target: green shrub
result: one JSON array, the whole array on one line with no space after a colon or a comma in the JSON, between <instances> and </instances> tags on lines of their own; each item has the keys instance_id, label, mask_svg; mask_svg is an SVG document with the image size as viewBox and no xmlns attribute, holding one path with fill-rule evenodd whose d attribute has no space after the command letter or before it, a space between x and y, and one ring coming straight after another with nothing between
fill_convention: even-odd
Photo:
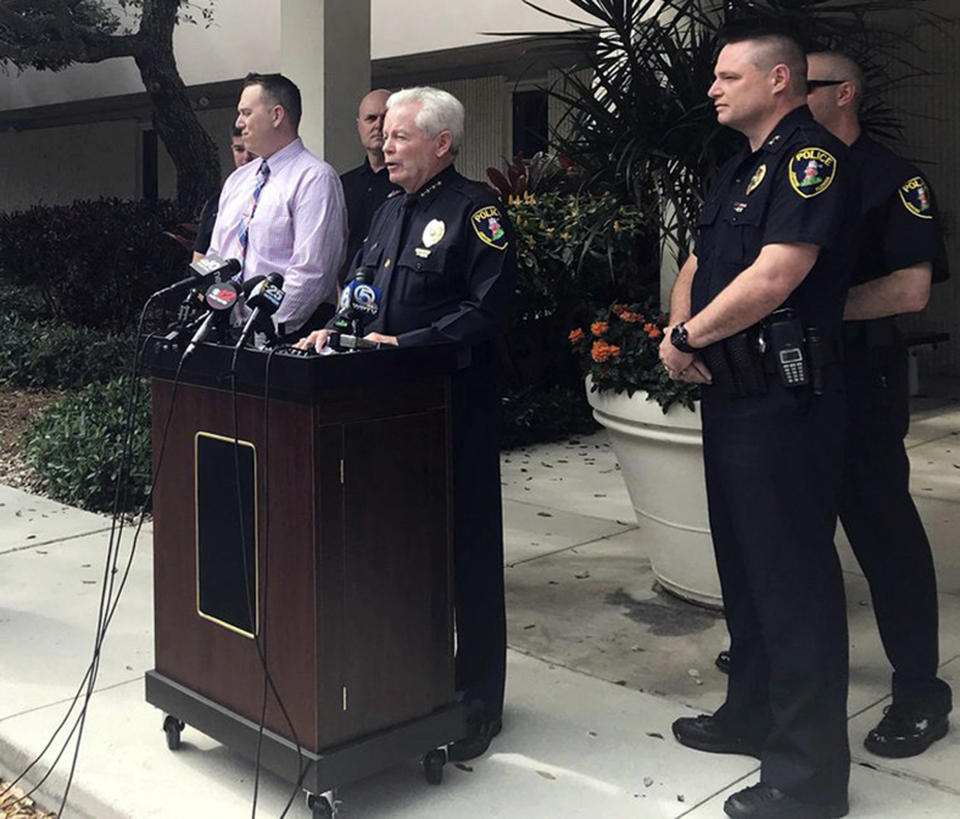
<instances>
[{"instance_id":1,"label":"green shrub","mask_svg":"<svg viewBox=\"0 0 960 819\"><path fill-rule=\"evenodd\" d=\"M24 211L0 214L0 279L41 299L47 318L79 325L118 331L131 327L149 294L182 277L189 254L182 246L162 234L179 229L176 210L172 202L148 203L107 199L94 201L79 201L67 206L36 206Z\"/></svg>"},{"instance_id":2,"label":"green shrub","mask_svg":"<svg viewBox=\"0 0 960 819\"><path fill-rule=\"evenodd\" d=\"M599 427L586 400L583 384L575 388L562 386L542 387L532 387L517 391L508 391L502 401L502 449L511 449L532 444L558 440L576 434L584 434L596 431Z\"/></svg>"},{"instance_id":3,"label":"green shrub","mask_svg":"<svg viewBox=\"0 0 960 819\"><path fill-rule=\"evenodd\" d=\"M116 480L120 468L125 434L125 418L130 379L117 379L101 384L93 384L39 411L24 435L25 459L45 491L58 501L93 511L112 511ZM133 419L133 454L121 511L136 511L146 499L150 480L150 394L145 380L140 383Z\"/></svg>"},{"instance_id":4,"label":"green shrub","mask_svg":"<svg viewBox=\"0 0 960 819\"><path fill-rule=\"evenodd\" d=\"M130 372L134 344L132 335L108 333L87 328L26 319L14 313L0 314L0 384L24 388L79 387L116 378Z\"/></svg>"}]
</instances>

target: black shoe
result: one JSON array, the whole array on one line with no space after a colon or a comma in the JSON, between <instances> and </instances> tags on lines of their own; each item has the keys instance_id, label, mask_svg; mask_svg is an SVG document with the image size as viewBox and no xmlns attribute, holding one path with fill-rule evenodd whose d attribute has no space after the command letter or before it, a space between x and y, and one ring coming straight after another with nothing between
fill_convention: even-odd
<instances>
[{"instance_id":1,"label":"black shoe","mask_svg":"<svg viewBox=\"0 0 960 819\"><path fill-rule=\"evenodd\" d=\"M774 787L763 783L759 783L738 792L729 797L724 804L724 811L730 817L749 817L753 819L836 819L847 815L849 809L846 798L841 802L822 805L802 802Z\"/></svg>"},{"instance_id":2,"label":"black shoe","mask_svg":"<svg viewBox=\"0 0 960 819\"><path fill-rule=\"evenodd\" d=\"M716 667L722 672L726 674L730 674L731 654L729 650L718 652L715 662Z\"/></svg>"},{"instance_id":3,"label":"black shoe","mask_svg":"<svg viewBox=\"0 0 960 819\"><path fill-rule=\"evenodd\" d=\"M712 716L700 715L692 718L686 717L675 720L672 725L673 734L681 744L699 750L716 753L740 754L759 758L762 743L736 734Z\"/></svg>"},{"instance_id":4,"label":"black shoe","mask_svg":"<svg viewBox=\"0 0 960 819\"><path fill-rule=\"evenodd\" d=\"M917 755L923 752L935 741L945 736L948 730L948 719L946 714L935 715L914 706L894 704L884 708L884 717L876 727L870 731L864 741L865 748L872 753L880 756L892 758L903 758Z\"/></svg>"},{"instance_id":5,"label":"black shoe","mask_svg":"<svg viewBox=\"0 0 960 819\"><path fill-rule=\"evenodd\" d=\"M447 760L454 762L461 762L476 758L486 752L493 738L497 736L502 730L502 718L487 721L468 721L468 733L466 737L448 745L447 750Z\"/></svg>"}]
</instances>

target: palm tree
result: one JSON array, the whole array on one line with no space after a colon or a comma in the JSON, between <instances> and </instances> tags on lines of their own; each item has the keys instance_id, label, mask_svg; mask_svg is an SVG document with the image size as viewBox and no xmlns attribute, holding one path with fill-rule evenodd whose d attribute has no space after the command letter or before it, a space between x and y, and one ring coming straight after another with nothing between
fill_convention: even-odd
<instances>
[{"instance_id":1,"label":"palm tree","mask_svg":"<svg viewBox=\"0 0 960 819\"><path fill-rule=\"evenodd\" d=\"M549 11L528 0L522 2L551 17L574 24L576 28L558 35L561 49L576 46L584 56L578 65L560 69L560 78L548 91L566 112L552 136L556 149L586 170L585 187L614 193L619 201L633 202L644 213L659 213L660 233L681 257L687 253L705 187L713 171L732 153L740 138L730 130L718 126L705 92L710 84L718 39L724 26L730 22L765 21L784 26L809 50L841 48L862 65L873 89L883 90L918 73L903 50L902 34L891 23L890 14L908 12L915 20L937 21L942 18L922 8L927 0L630 0L570 0L570 15ZM875 98L868 101L863 111L864 126L875 132L894 134L900 125L897 113ZM557 32L535 32L527 36L558 39ZM646 270L651 291L655 290L656 270Z\"/></svg>"}]
</instances>

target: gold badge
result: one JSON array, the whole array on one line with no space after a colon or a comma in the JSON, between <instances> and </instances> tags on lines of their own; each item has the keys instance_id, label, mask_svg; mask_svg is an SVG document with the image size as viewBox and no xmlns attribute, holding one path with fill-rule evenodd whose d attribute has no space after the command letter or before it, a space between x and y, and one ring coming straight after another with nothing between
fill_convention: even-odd
<instances>
[{"instance_id":1,"label":"gold badge","mask_svg":"<svg viewBox=\"0 0 960 819\"><path fill-rule=\"evenodd\" d=\"M766 174L767 168L766 164L762 164L757 168L746 189L746 194L748 195L760 185L764 179Z\"/></svg>"},{"instance_id":2,"label":"gold badge","mask_svg":"<svg viewBox=\"0 0 960 819\"><path fill-rule=\"evenodd\" d=\"M429 248L441 241L445 233L445 225L443 221L437 219L433 219L425 226L422 236L422 243L424 247Z\"/></svg>"}]
</instances>

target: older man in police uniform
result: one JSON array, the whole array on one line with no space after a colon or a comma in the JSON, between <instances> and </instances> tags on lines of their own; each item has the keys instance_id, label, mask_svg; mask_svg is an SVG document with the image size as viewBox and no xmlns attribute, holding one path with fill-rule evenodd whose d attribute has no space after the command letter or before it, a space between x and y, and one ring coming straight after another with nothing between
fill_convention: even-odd
<instances>
[{"instance_id":1,"label":"older man in police uniform","mask_svg":"<svg viewBox=\"0 0 960 819\"><path fill-rule=\"evenodd\" d=\"M367 339L401 346L454 342L470 348L473 363L454 376L452 386L454 469L454 562L457 641L456 682L468 707L469 736L447 749L450 760L466 760L482 754L501 727L506 655L502 523L499 469L500 392L494 339L504 331L516 277L516 261L510 225L497 200L486 187L461 176L452 165L463 139L463 106L448 92L425 87L398 91L387 100L383 150L391 181L403 188L376 212L367 238L351 265L353 272L361 268L382 292L379 314L370 322ZM328 329L312 333L298 346L319 350L326 344Z\"/></svg>"},{"instance_id":2,"label":"older man in police uniform","mask_svg":"<svg viewBox=\"0 0 960 819\"><path fill-rule=\"evenodd\" d=\"M838 501L844 419L843 385L836 359L850 261L848 159L845 146L815 122L806 104L806 61L801 47L783 34L754 32L730 37L719 54L710 93L720 123L745 134L748 144L721 169L701 212L695 251L683 266L671 297L671 326L661 347L661 358L670 376L703 383L702 416L709 512L734 659L725 702L714 715L676 719L672 730L680 743L704 751L753 755L761 760L760 783L730 796L723 807L729 816L767 819L837 817L846 815L849 766L846 713L848 667L845 603L840 566L833 544Z\"/></svg>"}]
</instances>

